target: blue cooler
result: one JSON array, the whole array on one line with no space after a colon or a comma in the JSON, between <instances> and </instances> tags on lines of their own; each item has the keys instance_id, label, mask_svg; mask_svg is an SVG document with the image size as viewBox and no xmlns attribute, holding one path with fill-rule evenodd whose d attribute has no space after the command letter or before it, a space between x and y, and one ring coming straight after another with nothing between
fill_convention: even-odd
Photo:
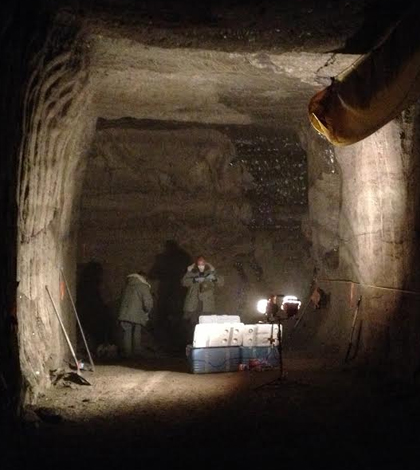
<instances>
[{"instance_id":1,"label":"blue cooler","mask_svg":"<svg viewBox=\"0 0 420 470\"><path fill-rule=\"evenodd\" d=\"M241 362L244 368L255 369L273 369L279 367L279 353L277 347L268 346L258 347L247 347L241 346Z\"/></svg>"},{"instance_id":2,"label":"blue cooler","mask_svg":"<svg viewBox=\"0 0 420 470\"><path fill-rule=\"evenodd\" d=\"M191 372L195 374L230 372L238 371L241 360L241 352L239 346L221 347L215 347L195 348L189 344L186 349L186 353Z\"/></svg>"}]
</instances>

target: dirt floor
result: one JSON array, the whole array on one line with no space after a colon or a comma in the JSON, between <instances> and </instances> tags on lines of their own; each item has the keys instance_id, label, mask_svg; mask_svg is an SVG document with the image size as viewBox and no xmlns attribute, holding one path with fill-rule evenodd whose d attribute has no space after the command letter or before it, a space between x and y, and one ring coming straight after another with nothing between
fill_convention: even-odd
<instances>
[{"instance_id":1,"label":"dirt floor","mask_svg":"<svg viewBox=\"0 0 420 470\"><path fill-rule=\"evenodd\" d=\"M34 410L43 419L26 423L17 441L18 453L8 459L6 468L33 468L36 463L39 468L117 468L130 463L142 468L180 468L186 465L196 468L210 466L215 469L249 465L281 467L305 465L309 468L418 468L420 436L419 429L420 417L419 390L412 386L380 379L335 365L289 353L285 358L285 380L278 381L278 371L258 372L241 372L199 375L189 374L185 359L150 360L134 363L99 365L94 372L83 373L92 386L61 382L45 395Z\"/></svg>"}]
</instances>

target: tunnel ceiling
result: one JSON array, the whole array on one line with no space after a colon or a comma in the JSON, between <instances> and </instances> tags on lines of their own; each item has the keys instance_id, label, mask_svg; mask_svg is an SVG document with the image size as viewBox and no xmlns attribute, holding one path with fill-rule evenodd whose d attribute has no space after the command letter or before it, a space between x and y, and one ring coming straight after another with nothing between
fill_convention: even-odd
<instances>
[{"instance_id":1,"label":"tunnel ceiling","mask_svg":"<svg viewBox=\"0 0 420 470\"><path fill-rule=\"evenodd\" d=\"M218 1L203 4L186 0L180 1L91 0L84 13L84 28L90 40L92 80L96 91L95 102L97 116L109 119L129 117L140 119L219 124L258 125L281 128L294 128L307 124L307 103L314 93L330 83L331 78L350 66L360 54L368 52L397 17L407 2L390 0L382 3L379 11L377 0L338 1L290 0L280 1L264 0L256 2Z\"/></svg>"},{"instance_id":2,"label":"tunnel ceiling","mask_svg":"<svg viewBox=\"0 0 420 470\"><path fill-rule=\"evenodd\" d=\"M86 5L90 31L101 34L105 30L115 38L128 37L140 43L168 48L187 48L213 50L229 52L247 52L270 51L274 53L295 52L323 52L344 50L348 52L361 53L366 52L395 18L406 2L405 0L334 0L258 0L216 0L209 2L200 2L189 0L92 0Z\"/></svg>"},{"instance_id":3,"label":"tunnel ceiling","mask_svg":"<svg viewBox=\"0 0 420 470\"><path fill-rule=\"evenodd\" d=\"M296 127L307 121L306 114L307 102L316 90L332 76L351 64L355 59L354 55L299 53L272 54L267 52L251 53L236 53L191 49L168 49L146 46L133 41L100 36L91 36L92 60L91 64L92 78L95 88L95 105L97 115L107 119L116 119L129 116L138 119L161 120L215 124L260 125L279 127Z\"/></svg>"}]
</instances>

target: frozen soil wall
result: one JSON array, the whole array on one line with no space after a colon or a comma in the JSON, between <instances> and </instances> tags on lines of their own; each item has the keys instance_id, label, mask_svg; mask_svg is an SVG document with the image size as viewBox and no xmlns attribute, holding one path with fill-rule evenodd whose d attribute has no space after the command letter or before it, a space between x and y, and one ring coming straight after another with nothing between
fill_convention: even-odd
<instances>
[{"instance_id":1,"label":"frozen soil wall","mask_svg":"<svg viewBox=\"0 0 420 470\"><path fill-rule=\"evenodd\" d=\"M88 68L85 44L77 18L70 14L62 14L57 18L36 58L26 89L23 128L24 135L21 147L18 190L17 191L18 207L17 292L18 338L21 366L27 400L35 400L38 392L50 384L50 371L62 366L64 358L68 359L68 347L64 340L53 302L67 329L69 336L74 339L74 321L70 310L71 306L60 271L63 267L69 285L73 288L75 276L75 253L76 227L73 222L75 206L80 188L81 157L88 147L93 121L89 108L89 89Z\"/></svg>"},{"instance_id":2,"label":"frozen soil wall","mask_svg":"<svg viewBox=\"0 0 420 470\"><path fill-rule=\"evenodd\" d=\"M356 356L360 363L376 368L384 369L396 376L413 377L418 371L420 357L419 344L419 300L420 284L417 266L419 261L418 216L419 192L417 183L419 175L418 130L418 107L413 107L404 112L401 117L360 143L341 149L323 148L325 143L313 141L308 145L308 158L310 162L318 161L317 165L309 164L309 201L314 257L319 268L319 286L330 295L330 305L326 308L309 312L302 324L301 341L323 352L338 352L344 359L349 342L357 300L363 296L355 327L354 344L351 356Z\"/></svg>"}]
</instances>

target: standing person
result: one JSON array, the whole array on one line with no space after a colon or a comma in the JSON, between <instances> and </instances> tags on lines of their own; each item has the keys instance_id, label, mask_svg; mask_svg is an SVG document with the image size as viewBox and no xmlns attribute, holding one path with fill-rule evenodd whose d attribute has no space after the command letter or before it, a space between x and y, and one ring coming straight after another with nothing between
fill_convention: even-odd
<instances>
[{"instance_id":1,"label":"standing person","mask_svg":"<svg viewBox=\"0 0 420 470\"><path fill-rule=\"evenodd\" d=\"M146 324L149 318L149 314L153 307L153 298L151 292L151 287L147 280L144 272L141 271L137 273L129 274L126 279L126 284L123 293L118 318L122 331L123 336L122 341L122 352L125 357L131 357L140 355L142 342L142 329Z\"/></svg>"},{"instance_id":2,"label":"standing person","mask_svg":"<svg viewBox=\"0 0 420 470\"><path fill-rule=\"evenodd\" d=\"M184 304L184 318L187 324L188 341L192 342L195 325L198 323L198 319L200 315L209 315L215 313L215 300L214 293L216 285L223 286L223 278L218 275L214 267L200 255L193 264L189 266L182 280L182 285L188 288Z\"/></svg>"}]
</instances>

